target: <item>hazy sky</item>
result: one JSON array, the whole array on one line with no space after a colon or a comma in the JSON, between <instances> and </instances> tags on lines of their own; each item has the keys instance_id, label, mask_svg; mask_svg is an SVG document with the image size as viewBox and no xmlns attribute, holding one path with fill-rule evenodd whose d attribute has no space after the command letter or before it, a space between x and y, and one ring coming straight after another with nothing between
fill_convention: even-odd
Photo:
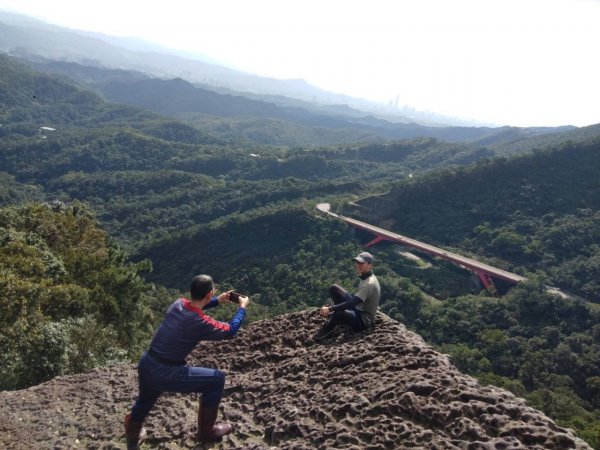
<instances>
[{"instance_id":1,"label":"hazy sky","mask_svg":"<svg viewBox=\"0 0 600 450\"><path fill-rule=\"evenodd\" d=\"M524 126L588 125L600 122L600 0L203 0L174 0L154 2L150 0L0 0L0 9L24 13L58 25L122 36L136 36L171 47L201 53L245 71L278 78L299 78L324 89L387 103L397 101L398 105L491 123Z\"/></svg>"}]
</instances>

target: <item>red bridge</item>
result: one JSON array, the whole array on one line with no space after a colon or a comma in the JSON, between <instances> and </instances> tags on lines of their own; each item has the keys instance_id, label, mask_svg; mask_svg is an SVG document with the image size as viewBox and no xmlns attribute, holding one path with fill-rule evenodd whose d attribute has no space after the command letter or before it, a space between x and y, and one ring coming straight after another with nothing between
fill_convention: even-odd
<instances>
[{"instance_id":1,"label":"red bridge","mask_svg":"<svg viewBox=\"0 0 600 450\"><path fill-rule=\"evenodd\" d=\"M460 255L395 233L370 224L334 213L330 211L330 205L327 203L319 203L316 208L357 228L365 230L376 235L375 239L364 246L370 247L382 241L388 241L395 242L444 259L452 262L476 274L482 282L486 289L494 292L495 288L493 282L493 278L498 278L514 284L527 280L525 277L500 269L494 267Z\"/></svg>"}]
</instances>

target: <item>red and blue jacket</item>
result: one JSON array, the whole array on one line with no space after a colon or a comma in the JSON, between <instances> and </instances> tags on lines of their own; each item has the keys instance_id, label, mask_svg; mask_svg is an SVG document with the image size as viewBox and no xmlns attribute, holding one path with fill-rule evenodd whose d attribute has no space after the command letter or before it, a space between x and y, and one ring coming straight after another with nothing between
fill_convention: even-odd
<instances>
[{"instance_id":1,"label":"red and blue jacket","mask_svg":"<svg viewBox=\"0 0 600 450\"><path fill-rule=\"evenodd\" d=\"M243 308L239 308L230 322L220 322L205 314L201 309L194 307L188 299L178 298L169 308L163 321L153 337L150 347L155 354L163 360L172 361L184 361L186 356L192 351L200 340L223 340L235 336L245 317L247 311ZM208 309L218 305L218 299L215 295L204 309Z\"/></svg>"}]
</instances>

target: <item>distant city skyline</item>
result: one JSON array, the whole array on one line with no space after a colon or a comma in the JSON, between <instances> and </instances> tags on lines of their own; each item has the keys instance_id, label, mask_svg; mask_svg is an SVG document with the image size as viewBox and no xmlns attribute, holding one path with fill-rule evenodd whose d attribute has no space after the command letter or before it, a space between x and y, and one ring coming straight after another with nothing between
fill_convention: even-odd
<instances>
[{"instance_id":1,"label":"distant city skyline","mask_svg":"<svg viewBox=\"0 0 600 450\"><path fill-rule=\"evenodd\" d=\"M0 0L0 10L25 14L60 26L118 36L137 37L172 48L205 55L226 65L255 74L277 78L300 79L323 89L399 107L407 107L463 119L502 125L529 126L588 125L600 123L600 60L597 56L600 39L600 1L596 0L385 0L358 1L272 0L203 2L184 0L157 3L133 1Z\"/></svg>"}]
</instances>

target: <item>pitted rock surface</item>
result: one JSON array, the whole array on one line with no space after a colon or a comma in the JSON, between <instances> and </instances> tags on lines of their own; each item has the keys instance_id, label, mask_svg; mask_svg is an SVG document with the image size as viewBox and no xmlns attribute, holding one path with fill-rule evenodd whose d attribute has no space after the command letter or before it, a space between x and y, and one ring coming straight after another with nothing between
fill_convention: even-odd
<instances>
[{"instance_id":1,"label":"pitted rock surface","mask_svg":"<svg viewBox=\"0 0 600 450\"><path fill-rule=\"evenodd\" d=\"M142 448L173 449L192 448L239 449L466 449L512 450L517 449L592 449L588 445L510 392L491 386L480 386L476 380L458 371L449 360L399 323L379 313L375 329L356 334L341 327L331 338L318 344L311 338L323 322L316 312L305 311L247 325L230 341L201 343L188 359L188 363L222 369L228 377L219 418L233 424L234 432L218 444L200 446L187 435L194 427L199 399L194 395L165 394L158 401L146 422L149 437ZM69 448L110 449L125 448L122 420L137 395L137 373L133 365L97 369L86 374L61 377L26 390L0 393L0 447L11 449Z\"/></svg>"}]
</instances>

